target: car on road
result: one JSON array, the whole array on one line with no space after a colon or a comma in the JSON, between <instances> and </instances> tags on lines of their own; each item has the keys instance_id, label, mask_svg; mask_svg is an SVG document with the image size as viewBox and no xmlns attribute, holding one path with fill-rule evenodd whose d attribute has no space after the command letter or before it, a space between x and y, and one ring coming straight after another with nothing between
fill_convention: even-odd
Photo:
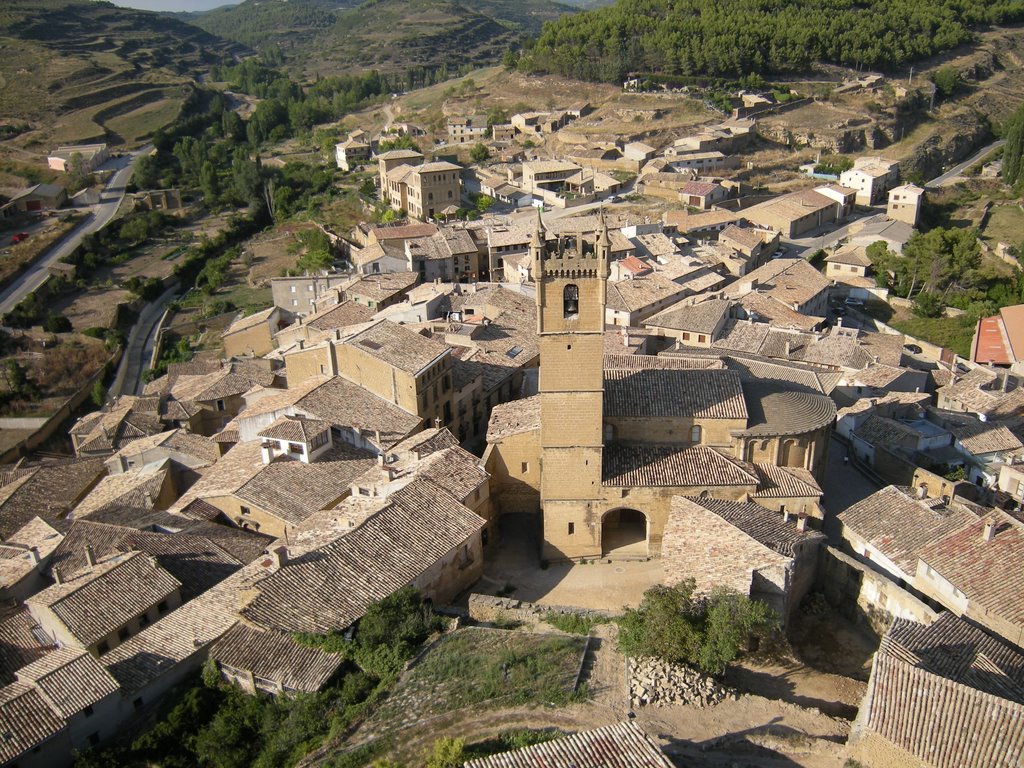
<instances>
[{"instance_id":1,"label":"car on road","mask_svg":"<svg viewBox=\"0 0 1024 768\"><path fill-rule=\"evenodd\" d=\"M15 244L20 242L28 238L29 234L26 232L20 232L11 237L11 244Z\"/></svg>"},{"instance_id":2,"label":"car on road","mask_svg":"<svg viewBox=\"0 0 1024 768\"><path fill-rule=\"evenodd\" d=\"M785 249L779 249L774 252L771 258L774 259L784 258L786 252Z\"/></svg>"},{"instance_id":3,"label":"car on road","mask_svg":"<svg viewBox=\"0 0 1024 768\"><path fill-rule=\"evenodd\" d=\"M847 297L844 301L844 303L847 307L862 308L864 307L864 301L861 299L853 297Z\"/></svg>"},{"instance_id":4,"label":"car on road","mask_svg":"<svg viewBox=\"0 0 1024 768\"><path fill-rule=\"evenodd\" d=\"M607 198L607 199L609 203L616 203L621 201L621 196L617 195L613 195Z\"/></svg>"}]
</instances>

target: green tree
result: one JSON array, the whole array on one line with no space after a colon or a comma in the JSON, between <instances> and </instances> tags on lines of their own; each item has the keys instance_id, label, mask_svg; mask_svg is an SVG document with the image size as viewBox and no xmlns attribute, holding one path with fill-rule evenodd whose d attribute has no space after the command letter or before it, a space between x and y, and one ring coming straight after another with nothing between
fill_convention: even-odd
<instances>
[{"instance_id":1,"label":"green tree","mask_svg":"<svg viewBox=\"0 0 1024 768\"><path fill-rule=\"evenodd\" d=\"M697 657L700 647L700 634L696 624L696 611L693 600L695 585L694 579L689 579L675 586L656 585L645 592L640 606L636 609L627 609L620 620L619 649L628 656L653 656L675 662L689 662Z\"/></svg>"},{"instance_id":2,"label":"green tree","mask_svg":"<svg viewBox=\"0 0 1024 768\"><path fill-rule=\"evenodd\" d=\"M136 185L142 189L151 189L159 186L159 177L160 171L159 166L155 157L151 155L142 155L135 159L133 166L133 179Z\"/></svg>"},{"instance_id":3,"label":"green tree","mask_svg":"<svg viewBox=\"0 0 1024 768\"><path fill-rule=\"evenodd\" d=\"M490 209L494 204L495 200L489 196L485 195L478 195L474 202L474 206L479 213L483 213Z\"/></svg>"},{"instance_id":4,"label":"green tree","mask_svg":"<svg viewBox=\"0 0 1024 768\"><path fill-rule=\"evenodd\" d=\"M318 228L300 231L297 237L303 248L303 253L297 261L297 267L305 271L314 272L329 269L332 265L334 260L331 243L326 234Z\"/></svg>"},{"instance_id":5,"label":"green tree","mask_svg":"<svg viewBox=\"0 0 1024 768\"><path fill-rule=\"evenodd\" d=\"M915 298L912 308L912 312L920 317L931 318L939 317L942 313L945 305L940 296L929 291L921 291Z\"/></svg>"},{"instance_id":6,"label":"green tree","mask_svg":"<svg viewBox=\"0 0 1024 768\"><path fill-rule=\"evenodd\" d=\"M434 742L432 748L425 761L425 768L460 768L467 759L465 752L465 740L460 738L440 738Z\"/></svg>"},{"instance_id":7,"label":"green tree","mask_svg":"<svg viewBox=\"0 0 1024 768\"><path fill-rule=\"evenodd\" d=\"M91 401L95 406L100 407L106 402L106 397L107 391L103 384L102 379L97 379L92 388L90 394Z\"/></svg>"},{"instance_id":8,"label":"green tree","mask_svg":"<svg viewBox=\"0 0 1024 768\"><path fill-rule=\"evenodd\" d=\"M133 244L137 244L146 240L149 236L149 226L147 220L142 216L133 216L123 223L118 231L119 238Z\"/></svg>"},{"instance_id":9,"label":"green tree","mask_svg":"<svg viewBox=\"0 0 1024 768\"><path fill-rule=\"evenodd\" d=\"M721 674L729 663L734 660L750 637L767 635L778 627L778 618L767 605L750 599L734 591L718 588L711 593L704 622L704 634L697 660L698 666L705 671Z\"/></svg>"},{"instance_id":10,"label":"green tree","mask_svg":"<svg viewBox=\"0 0 1024 768\"><path fill-rule=\"evenodd\" d=\"M487 160L490 156L490 150L484 143L477 143L470 149L470 159L478 163Z\"/></svg>"},{"instance_id":11,"label":"green tree","mask_svg":"<svg viewBox=\"0 0 1024 768\"><path fill-rule=\"evenodd\" d=\"M1003 132L1006 143L1004 147L1002 172L1005 183L1017 187L1024 178L1024 105L1021 105L1005 123ZM1024 253L1024 245L1022 245L1022 253Z\"/></svg>"},{"instance_id":12,"label":"green tree","mask_svg":"<svg viewBox=\"0 0 1024 768\"><path fill-rule=\"evenodd\" d=\"M963 82L959 72L955 66L948 65L942 67L932 74L930 78L936 88L938 94L944 99L952 97L962 87Z\"/></svg>"},{"instance_id":13,"label":"green tree","mask_svg":"<svg viewBox=\"0 0 1024 768\"><path fill-rule=\"evenodd\" d=\"M67 333L72 331L72 325L69 319L62 314L52 313L48 315L45 324L45 330L50 333Z\"/></svg>"}]
</instances>

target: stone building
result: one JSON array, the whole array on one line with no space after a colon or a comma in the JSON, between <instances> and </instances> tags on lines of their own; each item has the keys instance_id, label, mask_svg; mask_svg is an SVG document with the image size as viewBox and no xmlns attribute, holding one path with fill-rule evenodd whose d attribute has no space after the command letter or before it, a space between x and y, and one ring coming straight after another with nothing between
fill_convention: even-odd
<instances>
[{"instance_id":1,"label":"stone building","mask_svg":"<svg viewBox=\"0 0 1024 768\"><path fill-rule=\"evenodd\" d=\"M604 225L593 242L568 236L548 240L538 226L529 245L536 279L540 357L539 396L494 410L484 462L492 477L499 511L540 512L543 534L542 557L549 560L601 557L658 556L673 497L707 495L730 500L752 499L779 514L786 503L808 507L804 512L815 515L814 479L822 470L835 413L833 401L819 392L786 381L748 379L714 359L663 358L640 355L605 355L603 321L610 241ZM783 481L757 472L754 464L773 464L806 473ZM782 500L777 494L793 492L794 501Z\"/></svg>"}]
</instances>

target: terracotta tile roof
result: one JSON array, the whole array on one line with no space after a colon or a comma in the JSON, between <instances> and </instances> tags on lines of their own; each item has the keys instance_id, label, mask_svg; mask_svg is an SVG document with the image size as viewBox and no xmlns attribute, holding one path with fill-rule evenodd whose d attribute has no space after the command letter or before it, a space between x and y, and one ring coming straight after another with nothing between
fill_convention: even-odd
<instances>
[{"instance_id":1,"label":"terracotta tile roof","mask_svg":"<svg viewBox=\"0 0 1024 768\"><path fill-rule=\"evenodd\" d=\"M633 722L628 721L587 731L583 731L548 742L466 762L463 768L592 768L671 768L672 763L668 761L654 742Z\"/></svg>"},{"instance_id":2,"label":"terracotta tile roof","mask_svg":"<svg viewBox=\"0 0 1024 768\"><path fill-rule=\"evenodd\" d=\"M648 369L663 370L699 370L724 369L725 367L719 359L711 357L695 357L631 354L633 355L610 354L606 353L604 359L604 370L644 370Z\"/></svg>"},{"instance_id":3,"label":"terracotta tile roof","mask_svg":"<svg viewBox=\"0 0 1024 768\"><path fill-rule=\"evenodd\" d=\"M208 374L197 376L179 375L170 388L169 393L170 397L182 403L195 402L210 402L245 393L257 385L267 387L274 383L275 374L256 364L237 361L224 364L223 368Z\"/></svg>"},{"instance_id":4,"label":"terracotta tile roof","mask_svg":"<svg viewBox=\"0 0 1024 768\"><path fill-rule=\"evenodd\" d=\"M1024 535L1019 524L1007 515L994 512L985 518L971 520L968 524L921 548L919 555L921 559L967 597L968 601L984 608L988 613L995 614L1015 624L1024 623L1024 575L1020 567L1024 553ZM991 541L984 541L983 531L990 518L996 521L995 535Z\"/></svg>"},{"instance_id":5,"label":"terracotta tile roof","mask_svg":"<svg viewBox=\"0 0 1024 768\"><path fill-rule=\"evenodd\" d=\"M342 444L337 444L310 464L288 459L279 459L264 467L234 492L240 500L251 503L290 524L297 524L315 512L325 508L345 495L354 480L376 465L374 454Z\"/></svg>"},{"instance_id":6,"label":"terracotta tile roof","mask_svg":"<svg viewBox=\"0 0 1024 768\"><path fill-rule=\"evenodd\" d=\"M193 516L197 519L211 519L221 513L219 509L208 504L201 505L194 513L189 510L192 503L198 500L232 495L240 488L264 469L259 440L236 444L215 464L184 494L172 506L171 511ZM211 513L216 508L216 515Z\"/></svg>"},{"instance_id":7,"label":"terracotta tile roof","mask_svg":"<svg viewBox=\"0 0 1024 768\"><path fill-rule=\"evenodd\" d=\"M64 537L58 531L36 516L0 545L0 590L13 585L37 569L38 565L30 550L35 547L39 557L46 559L57 547Z\"/></svg>"},{"instance_id":8,"label":"terracotta tile roof","mask_svg":"<svg viewBox=\"0 0 1024 768\"><path fill-rule=\"evenodd\" d=\"M50 572L58 572L63 581L67 581L89 568L85 555L85 547L90 547L97 562L118 551L117 544L126 536L134 532L134 528L91 521L82 519L73 521L60 544L55 549L49 563Z\"/></svg>"},{"instance_id":9,"label":"terracotta tile roof","mask_svg":"<svg viewBox=\"0 0 1024 768\"><path fill-rule=\"evenodd\" d=\"M943 677L1002 698L1024 704L1024 654L951 613L942 612L930 626L905 619L896 619L882 640L880 652L898 657L909 663Z\"/></svg>"},{"instance_id":10,"label":"terracotta tile roof","mask_svg":"<svg viewBox=\"0 0 1024 768\"><path fill-rule=\"evenodd\" d=\"M832 285L830 281L803 258L773 260L746 275L726 288L725 295L737 298L745 292L744 285L756 280L756 290L764 292L787 305L794 303L804 304Z\"/></svg>"},{"instance_id":11,"label":"terracotta tile roof","mask_svg":"<svg viewBox=\"0 0 1024 768\"><path fill-rule=\"evenodd\" d=\"M766 508L758 504L709 498L688 498L687 500L712 512L734 527L738 529L764 546L786 557L794 557L796 553L795 546L809 542L824 542L825 535L815 530L797 530L797 520L785 521L781 513Z\"/></svg>"},{"instance_id":12,"label":"terracotta tile roof","mask_svg":"<svg viewBox=\"0 0 1024 768\"><path fill-rule=\"evenodd\" d=\"M604 446L602 466L604 486L649 487L751 486L752 491L759 482L758 477L733 460L706 446L698 445L682 448L678 446L649 444L639 445L614 442Z\"/></svg>"},{"instance_id":13,"label":"terracotta tile roof","mask_svg":"<svg viewBox=\"0 0 1024 768\"><path fill-rule=\"evenodd\" d=\"M507 437L539 429L540 425L540 395L534 396L497 405L491 411L487 429L487 443L493 443Z\"/></svg>"},{"instance_id":14,"label":"terracotta tile roof","mask_svg":"<svg viewBox=\"0 0 1024 768\"><path fill-rule=\"evenodd\" d=\"M341 657L310 647L300 645L288 634L272 630L263 630L238 623L210 648L210 656L220 664L242 671L251 672L254 676L279 683L286 690L317 692L344 662Z\"/></svg>"},{"instance_id":15,"label":"terracotta tile roof","mask_svg":"<svg viewBox=\"0 0 1024 768\"><path fill-rule=\"evenodd\" d=\"M79 420L69 432L79 437L78 444L78 454L93 453L109 453L120 449L135 440L162 431L163 427L159 417L159 403L151 398L139 398L131 396L122 396L116 400L110 409L92 414Z\"/></svg>"},{"instance_id":16,"label":"terracotta tile roof","mask_svg":"<svg viewBox=\"0 0 1024 768\"><path fill-rule=\"evenodd\" d=\"M406 292L418 283L419 277L418 272L399 272L395 273L384 273L365 276L347 287L344 292L345 298L359 297L379 303Z\"/></svg>"},{"instance_id":17,"label":"terracotta tile roof","mask_svg":"<svg viewBox=\"0 0 1024 768\"><path fill-rule=\"evenodd\" d=\"M635 256L632 255L618 261L619 266L636 276L647 274L652 271L650 266Z\"/></svg>"},{"instance_id":18,"label":"terracotta tile roof","mask_svg":"<svg viewBox=\"0 0 1024 768\"><path fill-rule=\"evenodd\" d=\"M161 448L186 455L207 464L214 464L219 457L219 452L216 444L212 439L181 429L173 429L135 440L114 454L115 458L128 458L137 456L152 449Z\"/></svg>"},{"instance_id":19,"label":"terracotta tile roof","mask_svg":"<svg viewBox=\"0 0 1024 768\"><path fill-rule=\"evenodd\" d=\"M368 606L410 583L439 560L473 536L484 524L483 520L458 502L442 487L421 479L392 494L387 505L350 533L325 547L301 556L257 584L260 595L241 611L244 617L263 626L289 632L324 632L345 629L362 616Z\"/></svg>"},{"instance_id":20,"label":"terracotta tile roof","mask_svg":"<svg viewBox=\"0 0 1024 768\"><path fill-rule=\"evenodd\" d=\"M751 497L759 498L812 497L820 500L822 490L814 476L806 469L794 467L782 467L767 463L755 463L754 467L760 482L757 490Z\"/></svg>"},{"instance_id":21,"label":"terracotta tile roof","mask_svg":"<svg viewBox=\"0 0 1024 768\"><path fill-rule=\"evenodd\" d=\"M38 625L25 606L20 606L0 619L0 682L0 686L8 685L15 680L15 673L24 666L40 658L52 650L52 646L43 644L33 631Z\"/></svg>"},{"instance_id":22,"label":"terracotta tile roof","mask_svg":"<svg viewBox=\"0 0 1024 768\"><path fill-rule=\"evenodd\" d=\"M73 513L78 517L84 517L135 492L140 492L141 496L133 497L136 503L141 502L151 509L171 471L168 467L158 468L149 465L119 474L105 476L76 506Z\"/></svg>"},{"instance_id":23,"label":"terracotta tile roof","mask_svg":"<svg viewBox=\"0 0 1024 768\"><path fill-rule=\"evenodd\" d=\"M849 243L837 249L832 253L826 257L825 262L866 267L871 267L871 259L867 256L865 247Z\"/></svg>"},{"instance_id":24,"label":"terracotta tile roof","mask_svg":"<svg viewBox=\"0 0 1024 768\"><path fill-rule=\"evenodd\" d=\"M106 469L100 458L46 462L22 468L17 478L0 489L0 537L6 538L34 517L38 517L51 524L65 516L85 494L105 473Z\"/></svg>"},{"instance_id":25,"label":"terracotta tile roof","mask_svg":"<svg viewBox=\"0 0 1024 768\"><path fill-rule=\"evenodd\" d=\"M235 320L222 334L222 336L228 336L257 326L270 320L274 313L281 311L277 306L271 306L269 308L251 315L241 317Z\"/></svg>"},{"instance_id":26,"label":"terracotta tile roof","mask_svg":"<svg viewBox=\"0 0 1024 768\"><path fill-rule=\"evenodd\" d=\"M258 559L199 596L183 605L103 655L100 661L115 678L126 696L145 687L220 637L238 621L238 608L251 598L254 583L274 570L273 559L268 557Z\"/></svg>"},{"instance_id":27,"label":"terracotta tile roof","mask_svg":"<svg viewBox=\"0 0 1024 768\"><path fill-rule=\"evenodd\" d=\"M650 307L660 301L678 301L690 293L687 288L657 273L651 273L630 279L607 283L606 308L613 311L636 312Z\"/></svg>"},{"instance_id":28,"label":"terracotta tile roof","mask_svg":"<svg viewBox=\"0 0 1024 768\"><path fill-rule=\"evenodd\" d=\"M204 520L192 523L187 527L182 529L182 533L200 536L214 543L218 547L240 563L247 565L265 553L275 539L272 536Z\"/></svg>"},{"instance_id":29,"label":"terracotta tile roof","mask_svg":"<svg viewBox=\"0 0 1024 768\"><path fill-rule=\"evenodd\" d=\"M407 373L416 374L441 357L449 353L449 347L440 341L421 335L407 328L385 320L378 323L350 338L346 344L374 357L389 365Z\"/></svg>"},{"instance_id":30,"label":"terracotta tile roof","mask_svg":"<svg viewBox=\"0 0 1024 768\"><path fill-rule=\"evenodd\" d=\"M4 763L12 762L18 757L57 733L64 727L65 721L35 687L19 682L14 682L0 690L0 720L4 725L4 738L0 739L0 760Z\"/></svg>"},{"instance_id":31,"label":"terracotta tile roof","mask_svg":"<svg viewBox=\"0 0 1024 768\"><path fill-rule=\"evenodd\" d=\"M326 308L307 317L303 324L316 329L327 331L368 322L372 319L374 312L368 308L353 301L347 300Z\"/></svg>"},{"instance_id":32,"label":"terracotta tile roof","mask_svg":"<svg viewBox=\"0 0 1024 768\"><path fill-rule=\"evenodd\" d=\"M828 395L839 382L842 374L838 372L816 370L798 363L778 361L744 354L723 354L722 359L724 366L739 373L743 379L768 379L786 382Z\"/></svg>"},{"instance_id":33,"label":"terracotta tile roof","mask_svg":"<svg viewBox=\"0 0 1024 768\"><path fill-rule=\"evenodd\" d=\"M69 718L106 697L118 691L116 680L85 650L69 648L58 648L18 671L18 680L35 685L55 707L62 717Z\"/></svg>"},{"instance_id":34,"label":"terracotta tile roof","mask_svg":"<svg viewBox=\"0 0 1024 768\"><path fill-rule=\"evenodd\" d=\"M869 543L910 577L916 572L918 558L928 546L977 519L974 515L956 506L935 506L932 500L920 500L913 498L907 489L888 486L844 510L837 516L844 526Z\"/></svg>"},{"instance_id":35,"label":"terracotta tile roof","mask_svg":"<svg viewBox=\"0 0 1024 768\"><path fill-rule=\"evenodd\" d=\"M113 557L86 573L61 584L55 584L27 600L29 606L37 605L49 609L79 641L86 645L97 642L177 591L181 583L141 552Z\"/></svg>"},{"instance_id":36,"label":"terracotta tile roof","mask_svg":"<svg viewBox=\"0 0 1024 768\"><path fill-rule=\"evenodd\" d=\"M712 299L688 306L676 305L662 311L646 319L643 323L648 327L659 327L711 335L726 316L727 318L733 302L722 299Z\"/></svg>"},{"instance_id":37,"label":"terracotta tile roof","mask_svg":"<svg viewBox=\"0 0 1024 768\"><path fill-rule=\"evenodd\" d=\"M836 405L829 397L812 390L777 380L761 379L743 381L743 392L749 417L744 435L753 436L770 436L803 434L828 426L836 420Z\"/></svg>"},{"instance_id":38,"label":"terracotta tile roof","mask_svg":"<svg viewBox=\"0 0 1024 768\"><path fill-rule=\"evenodd\" d=\"M136 551L145 553L181 583L182 601L190 600L239 570L242 563L208 538L203 536L186 533L163 533L133 532L119 542L117 548L124 552Z\"/></svg>"},{"instance_id":39,"label":"terracotta tile roof","mask_svg":"<svg viewBox=\"0 0 1024 768\"><path fill-rule=\"evenodd\" d=\"M976 456L999 452L1020 452L1024 447L1018 437L1005 426L994 422L983 422L971 416L962 418L950 415L943 419L949 430L965 450Z\"/></svg>"},{"instance_id":40,"label":"terracotta tile roof","mask_svg":"<svg viewBox=\"0 0 1024 768\"><path fill-rule=\"evenodd\" d=\"M910 447L916 448L921 434L911 426L898 420L872 414L860 425L853 431L856 436L871 445L892 446L899 445L911 440Z\"/></svg>"},{"instance_id":41,"label":"terracotta tile roof","mask_svg":"<svg viewBox=\"0 0 1024 768\"><path fill-rule=\"evenodd\" d=\"M286 415L280 417L258 433L259 437L305 443L311 443L318 437L330 431L331 426L329 422L317 419L311 419L299 416L292 416Z\"/></svg>"},{"instance_id":42,"label":"terracotta tile roof","mask_svg":"<svg viewBox=\"0 0 1024 768\"><path fill-rule=\"evenodd\" d=\"M751 249L763 244L764 238L761 230L745 227L741 227L730 224L723 229L720 234L720 238L727 238L741 245Z\"/></svg>"},{"instance_id":43,"label":"terracotta tile roof","mask_svg":"<svg viewBox=\"0 0 1024 768\"><path fill-rule=\"evenodd\" d=\"M682 417L736 419L747 419L747 411L738 374L724 370L639 370L635 371L607 370L605 374L604 414L608 417L662 418Z\"/></svg>"},{"instance_id":44,"label":"terracotta tile roof","mask_svg":"<svg viewBox=\"0 0 1024 768\"><path fill-rule=\"evenodd\" d=\"M808 315L795 310L790 306L771 295L756 292L752 292L739 297L738 303L746 312L749 317L756 322L767 323L777 328L811 331L817 329L825 320L824 316Z\"/></svg>"}]
</instances>

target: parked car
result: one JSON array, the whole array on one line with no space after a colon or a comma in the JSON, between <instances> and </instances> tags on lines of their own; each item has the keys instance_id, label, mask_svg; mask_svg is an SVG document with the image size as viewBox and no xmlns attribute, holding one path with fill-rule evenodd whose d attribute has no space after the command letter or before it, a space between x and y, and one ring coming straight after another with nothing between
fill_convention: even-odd
<instances>
[{"instance_id":1,"label":"parked car","mask_svg":"<svg viewBox=\"0 0 1024 768\"><path fill-rule=\"evenodd\" d=\"M860 308L864 307L864 301L861 299L853 297L848 297L844 300L844 304L848 307Z\"/></svg>"},{"instance_id":2,"label":"parked car","mask_svg":"<svg viewBox=\"0 0 1024 768\"><path fill-rule=\"evenodd\" d=\"M11 239L11 244L15 244L20 242L28 238L29 234L26 232L21 232L14 235Z\"/></svg>"},{"instance_id":3,"label":"parked car","mask_svg":"<svg viewBox=\"0 0 1024 768\"><path fill-rule=\"evenodd\" d=\"M905 344L904 349L911 354L921 354L923 350L919 345L913 344Z\"/></svg>"}]
</instances>

